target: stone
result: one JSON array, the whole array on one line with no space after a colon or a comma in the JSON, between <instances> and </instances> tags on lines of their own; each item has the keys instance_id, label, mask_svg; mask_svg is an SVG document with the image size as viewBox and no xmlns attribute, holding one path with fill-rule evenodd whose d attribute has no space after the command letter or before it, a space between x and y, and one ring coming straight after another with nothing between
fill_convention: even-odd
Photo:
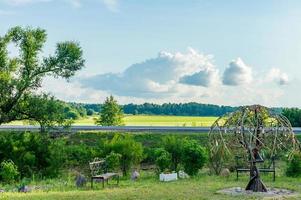
<instances>
[{"instance_id":1,"label":"stone","mask_svg":"<svg viewBox=\"0 0 301 200\"><path fill-rule=\"evenodd\" d=\"M26 193L31 191L31 189L27 186L24 185L18 188L18 192L21 192Z\"/></svg>"},{"instance_id":2,"label":"stone","mask_svg":"<svg viewBox=\"0 0 301 200\"><path fill-rule=\"evenodd\" d=\"M224 168L224 170L223 168L220 174L222 177L229 177L230 175L230 170L228 168Z\"/></svg>"},{"instance_id":3,"label":"stone","mask_svg":"<svg viewBox=\"0 0 301 200\"><path fill-rule=\"evenodd\" d=\"M0 189L0 193L4 193L6 191L4 189Z\"/></svg>"},{"instance_id":4,"label":"stone","mask_svg":"<svg viewBox=\"0 0 301 200\"><path fill-rule=\"evenodd\" d=\"M178 172L178 174L179 178L183 179L191 177L188 175L188 174L181 170Z\"/></svg>"},{"instance_id":5,"label":"stone","mask_svg":"<svg viewBox=\"0 0 301 200\"><path fill-rule=\"evenodd\" d=\"M131 176L131 180L135 180L134 181L138 179L140 176L139 172L136 170L132 172Z\"/></svg>"},{"instance_id":6,"label":"stone","mask_svg":"<svg viewBox=\"0 0 301 200\"><path fill-rule=\"evenodd\" d=\"M84 176L80 174L79 173L76 177L76 180L75 185L78 187L83 187L86 183L87 182L85 176Z\"/></svg>"}]
</instances>

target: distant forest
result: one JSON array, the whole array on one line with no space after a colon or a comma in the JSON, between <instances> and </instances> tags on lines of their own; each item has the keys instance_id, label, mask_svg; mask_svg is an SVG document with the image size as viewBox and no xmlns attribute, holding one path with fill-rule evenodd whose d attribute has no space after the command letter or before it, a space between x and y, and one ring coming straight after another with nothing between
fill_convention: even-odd
<instances>
[{"instance_id":1,"label":"distant forest","mask_svg":"<svg viewBox=\"0 0 301 200\"><path fill-rule=\"evenodd\" d=\"M125 114L131 114L136 115L140 114L151 115L164 115L187 116L219 116L231 112L235 111L239 107L226 106L222 106L210 104L205 104L192 102L190 103L165 103L161 105L157 104L150 103L138 104L130 104L122 105L123 110ZM79 103L81 104L73 103L69 103L72 105L78 107L82 107L86 109L89 116L93 113L99 113L101 109L101 104L87 104ZM281 113L281 108L272 108L277 112Z\"/></svg>"}]
</instances>

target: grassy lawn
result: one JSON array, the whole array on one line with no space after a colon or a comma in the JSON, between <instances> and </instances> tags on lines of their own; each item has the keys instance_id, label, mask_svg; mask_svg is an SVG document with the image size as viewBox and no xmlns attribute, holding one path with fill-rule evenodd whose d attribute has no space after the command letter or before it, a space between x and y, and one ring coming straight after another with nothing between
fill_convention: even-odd
<instances>
[{"instance_id":1,"label":"grassy lawn","mask_svg":"<svg viewBox=\"0 0 301 200\"><path fill-rule=\"evenodd\" d=\"M264 199L259 196L230 196L216 193L217 190L229 187L245 187L248 180L247 174L238 181L237 182L233 173L229 178L205 175L200 175L199 177L165 183L163 182L159 182L154 174L150 175L145 175L139 180L135 182L128 180L121 180L120 185L116 186L111 185L102 189L99 184L94 190L89 189L89 184L84 189L77 189L70 183L64 183L58 184L61 182L56 181L54 188L47 191L37 191L24 194L16 193L8 193L0 194L1 199L40 200L48 200L52 199L69 200L73 199L82 200L86 199L90 200L99 199L106 199L110 200L123 199L183 199L211 199L228 200L232 199L236 200L253 199ZM282 177L277 177L276 182L272 182L272 177L267 175L262 178L268 187L276 187L285 188L301 192L301 179ZM301 199L300 195L296 197L286 198L284 199Z\"/></svg>"},{"instance_id":2,"label":"grassy lawn","mask_svg":"<svg viewBox=\"0 0 301 200\"><path fill-rule=\"evenodd\" d=\"M194 117L186 116L168 116L146 115L126 115L124 118L124 122L126 126L207 126L207 127L211 126L213 122L218 118L216 117L200 117L192 116ZM95 118L99 117L97 116L88 116L85 118L79 119L75 121L74 125L95 125ZM18 121L14 121L16 122L11 122L10 125L22 125L26 124L26 122Z\"/></svg>"}]
</instances>

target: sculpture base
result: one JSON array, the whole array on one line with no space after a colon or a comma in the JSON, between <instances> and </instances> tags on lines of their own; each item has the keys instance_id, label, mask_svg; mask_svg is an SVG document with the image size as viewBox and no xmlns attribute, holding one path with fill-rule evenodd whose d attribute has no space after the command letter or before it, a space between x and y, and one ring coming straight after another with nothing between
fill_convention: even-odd
<instances>
[{"instance_id":1,"label":"sculpture base","mask_svg":"<svg viewBox=\"0 0 301 200\"><path fill-rule=\"evenodd\" d=\"M261 181L260 177L255 177L251 179L246 187L246 190L250 190L254 192L267 192L267 189L263 182Z\"/></svg>"}]
</instances>

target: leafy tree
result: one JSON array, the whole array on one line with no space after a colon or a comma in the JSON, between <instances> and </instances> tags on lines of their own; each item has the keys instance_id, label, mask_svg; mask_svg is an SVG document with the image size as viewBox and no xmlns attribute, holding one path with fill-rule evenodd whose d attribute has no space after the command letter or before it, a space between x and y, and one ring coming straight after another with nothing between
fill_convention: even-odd
<instances>
[{"instance_id":1,"label":"leafy tree","mask_svg":"<svg viewBox=\"0 0 301 200\"><path fill-rule=\"evenodd\" d=\"M300 127L301 125L301 109L295 108L286 108L282 110L282 114L287 117L293 127Z\"/></svg>"},{"instance_id":2,"label":"leafy tree","mask_svg":"<svg viewBox=\"0 0 301 200\"><path fill-rule=\"evenodd\" d=\"M131 168L134 165L140 163L143 158L143 148L141 143L137 142L129 135L122 135L116 134L111 141L107 141L105 144L105 153L108 154L112 152L116 153L121 155L120 162L120 166L123 173L123 175L127 175L127 173Z\"/></svg>"},{"instance_id":3,"label":"leafy tree","mask_svg":"<svg viewBox=\"0 0 301 200\"><path fill-rule=\"evenodd\" d=\"M112 95L109 97L107 97L101 109L100 116L96 123L103 126L118 126L123 124L122 117L123 119L123 112L121 108L118 104L117 102Z\"/></svg>"},{"instance_id":4,"label":"leafy tree","mask_svg":"<svg viewBox=\"0 0 301 200\"><path fill-rule=\"evenodd\" d=\"M39 124L41 128L41 132L45 132L47 128L54 127L52 126L58 125L63 126L67 126L71 125L72 121L73 120L68 120L68 115L64 111L65 106L62 102L57 100L53 97L46 94L41 94L43 95L34 95L26 97L26 99L21 105L23 108L19 110L19 114L21 114L22 118L22 119L26 119L35 122L39 123Z\"/></svg>"},{"instance_id":5,"label":"leafy tree","mask_svg":"<svg viewBox=\"0 0 301 200\"><path fill-rule=\"evenodd\" d=\"M0 124L10 122L14 120L18 120L27 119L26 112L29 108L31 100L35 100L40 96L34 96L34 92L41 87L42 80L46 76L60 77L68 79L74 75L76 71L80 70L84 65L84 60L82 56L82 50L78 43L72 42L62 42L57 44L55 54L47 57L41 57L42 49L47 37L46 31L39 28L34 29L30 28L14 27L7 32L4 36L0 37L0 120ZM8 46L13 43L19 51L18 57L9 57ZM38 115L34 117L39 117L42 115Z\"/></svg>"},{"instance_id":6,"label":"leafy tree","mask_svg":"<svg viewBox=\"0 0 301 200\"><path fill-rule=\"evenodd\" d=\"M184 167L185 172L186 172L190 175L194 175L198 173L199 169L201 169L204 165L206 162L207 158L206 154L205 149L194 140L187 140L187 138L184 142L183 148L182 157L181 161Z\"/></svg>"}]
</instances>

